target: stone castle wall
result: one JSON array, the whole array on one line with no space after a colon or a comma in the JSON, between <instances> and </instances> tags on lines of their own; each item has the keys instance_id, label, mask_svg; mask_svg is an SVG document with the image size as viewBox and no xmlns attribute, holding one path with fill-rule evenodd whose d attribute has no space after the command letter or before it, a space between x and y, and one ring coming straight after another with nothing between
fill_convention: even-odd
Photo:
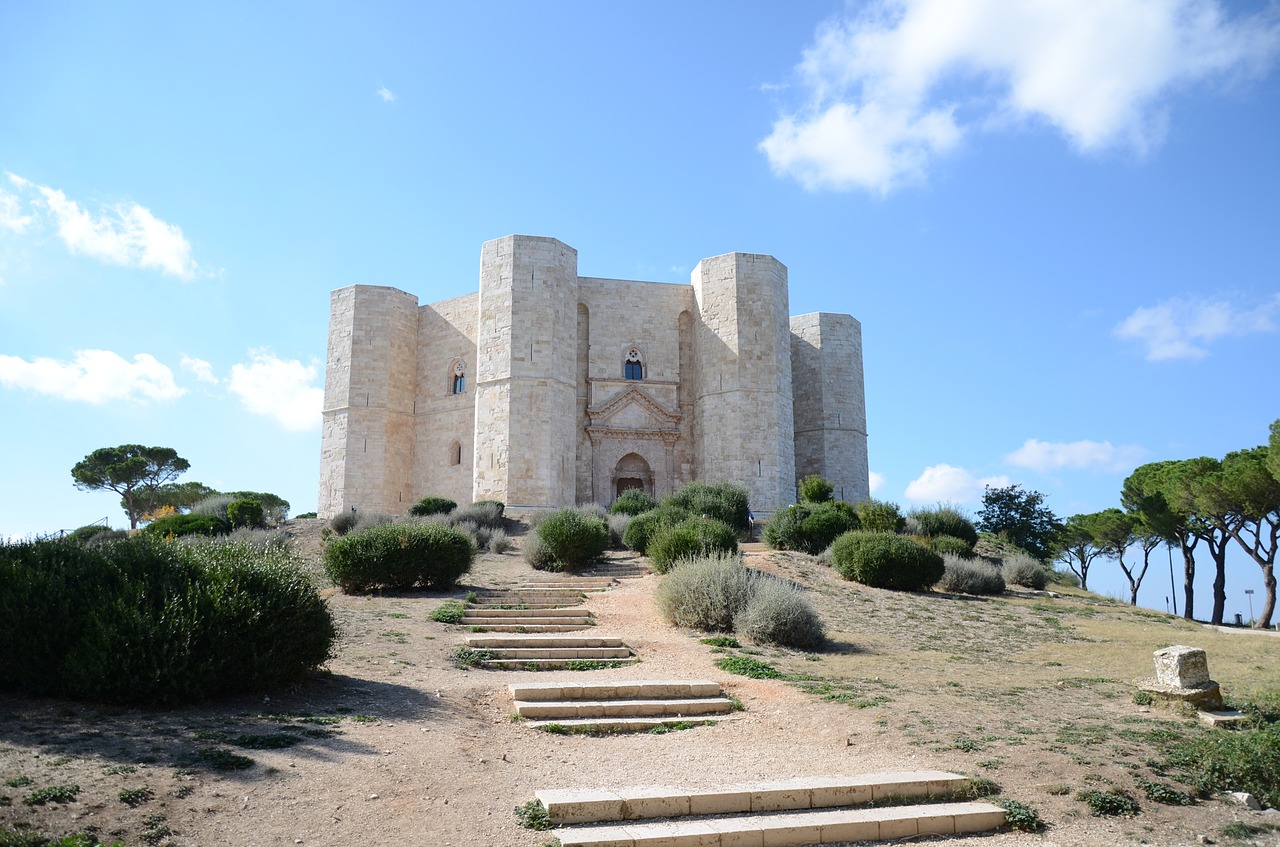
<instances>
[{"instance_id":1,"label":"stone castle wall","mask_svg":"<svg viewBox=\"0 0 1280 847\"><path fill-rule=\"evenodd\" d=\"M436 493L462 503L484 498L503 500L515 514L588 501L609 503L620 485L638 477L658 497L691 480L744 484L759 515L794 501L796 475L822 473L852 502L867 497L866 437L859 324L847 315L818 314L789 318L786 268L769 255L734 253L702 260L688 285L578 277L576 250L554 239L513 235L482 246L479 292L419 307L416 298L390 287L353 286L332 293L319 509L322 518L351 508L400 514L419 497ZM632 349L641 355L644 380L625 380L623 363ZM453 378L459 365L466 379L462 392L454 392Z\"/></svg>"}]
</instances>

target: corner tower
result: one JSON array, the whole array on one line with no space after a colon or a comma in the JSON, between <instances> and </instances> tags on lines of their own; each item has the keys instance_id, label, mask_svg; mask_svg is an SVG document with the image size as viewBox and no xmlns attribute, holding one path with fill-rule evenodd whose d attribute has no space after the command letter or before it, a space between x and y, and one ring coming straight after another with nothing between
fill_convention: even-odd
<instances>
[{"instance_id":1,"label":"corner tower","mask_svg":"<svg viewBox=\"0 0 1280 847\"><path fill-rule=\"evenodd\" d=\"M332 291L322 430L322 453L317 515L326 519L355 507L361 511L391 514L402 512L412 500L414 452L413 417L417 370L418 298L391 287L356 285Z\"/></svg>"},{"instance_id":2,"label":"corner tower","mask_svg":"<svg viewBox=\"0 0 1280 847\"><path fill-rule=\"evenodd\" d=\"M754 509L767 514L795 500L795 464L791 353L786 267L769 255L732 253L702 260L692 273L692 282L699 313L694 342L694 355L698 376L695 391L697 460L696 477L706 482L731 481L747 486Z\"/></svg>"},{"instance_id":3,"label":"corner tower","mask_svg":"<svg viewBox=\"0 0 1280 847\"><path fill-rule=\"evenodd\" d=\"M484 243L481 256L476 381L473 498L501 500L514 510L573 504L576 491L578 313L577 251L553 238L514 235Z\"/></svg>"}]
</instances>

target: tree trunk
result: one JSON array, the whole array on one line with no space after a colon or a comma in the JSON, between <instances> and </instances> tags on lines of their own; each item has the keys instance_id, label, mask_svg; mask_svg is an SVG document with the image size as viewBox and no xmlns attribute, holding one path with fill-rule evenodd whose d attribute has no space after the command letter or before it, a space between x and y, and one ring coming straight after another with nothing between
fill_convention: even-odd
<instances>
[{"instance_id":1,"label":"tree trunk","mask_svg":"<svg viewBox=\"0 0 1280 847\"><path fill-rule=\"evenodd\" d=\"M1193 608L1194 594L1195 561L1193 551L1199 539L1193 539L1189 545L1186 536L1178 538L1184 559L1184 606L1183 617L1188 620L1194 620Z\"/></svg>"},{"instance_id":2,"label":"tree trunk","mask_svg":"<svg viewBox=\"0 0 1280 847\"><path fill-rule=\"evenodd\" d=\"M1225 589L1225 564L1226 548L1228 539L1224 536L1219 544L1215 545L1212 539L1207 540L1210 553L1215 565L1215 579L1213 585L1214 598L1212 623L1216 625L1222 625L1226 600Z\"/></svg>"},{"instance_id":3,"label":"tree trunk","mask_svg":"<svg viewBox=\"0 0 1280 847\"><path fill-rule=\"evenodd\" d=\"M1271 628L1271 619L1275 609L1277 581L1274 574L1273 565L1269 563L1262 566L1265 595L1264 603L1261 615L1257 624L1259 628L1267 629Z\"/></svg>"}]
</instances>

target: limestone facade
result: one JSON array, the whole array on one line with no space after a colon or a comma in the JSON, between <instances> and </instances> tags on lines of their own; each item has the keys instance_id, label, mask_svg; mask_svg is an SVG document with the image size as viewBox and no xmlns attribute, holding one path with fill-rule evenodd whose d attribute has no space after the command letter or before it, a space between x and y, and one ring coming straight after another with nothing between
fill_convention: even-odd
<instances>
[{"instance_id":1,"label":"limestone facade","mask_svg":"<svg viewBox=\"0 0 1280 847\"><path fill-rule=\"evenodd\" d=\"M848 315L821 313L789 317L786 267L769 255L733 253L701 260L687 285L579 277L576 250L550 237L508 236L482 245L479 292L428 305L395 288L357 285L332 292L318 510L322 518L352 509L397 514L426 494L444 495L462 504L482 499L502 500L515 515L586 502L608 504L626 487L641 487L658 499L691 480L744 485L759 516L795 501L796 479L815 472L833 481L836 496L853 503L869 496L860 324Z\"/></svg>"}]
</instances>

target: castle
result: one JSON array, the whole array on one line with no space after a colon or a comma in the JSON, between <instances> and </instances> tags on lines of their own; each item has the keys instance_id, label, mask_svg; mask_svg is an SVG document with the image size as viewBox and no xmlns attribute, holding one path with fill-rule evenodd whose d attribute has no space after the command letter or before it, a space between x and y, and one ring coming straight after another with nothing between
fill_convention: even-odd
<instances>
[{"instance_id":1,"label":"castle","mask_svg":"<svg viewBox=\"0 0 1280 847\"><path fill-rule=\"evenodd\" d=\"M513 515L590 502L608 505L625 488L641 488L658 499L689 481L732 481L748 489L753 510L762 516L795 501L797 478L816 473L835 483L835 496L853 503L869 496L860 324L849 315L820 313L789 317L786 267L767 254L731 253L699 261L688 285L579 277L576 250L552 238L514 235L486 242L481 249L479 292L420 307L415 296L391 287L355 285L331 292L318 514L325 518L350 510L396 514L429 493L464 503L485 499L504 501Z\"/></svg>"}]
</instances>

